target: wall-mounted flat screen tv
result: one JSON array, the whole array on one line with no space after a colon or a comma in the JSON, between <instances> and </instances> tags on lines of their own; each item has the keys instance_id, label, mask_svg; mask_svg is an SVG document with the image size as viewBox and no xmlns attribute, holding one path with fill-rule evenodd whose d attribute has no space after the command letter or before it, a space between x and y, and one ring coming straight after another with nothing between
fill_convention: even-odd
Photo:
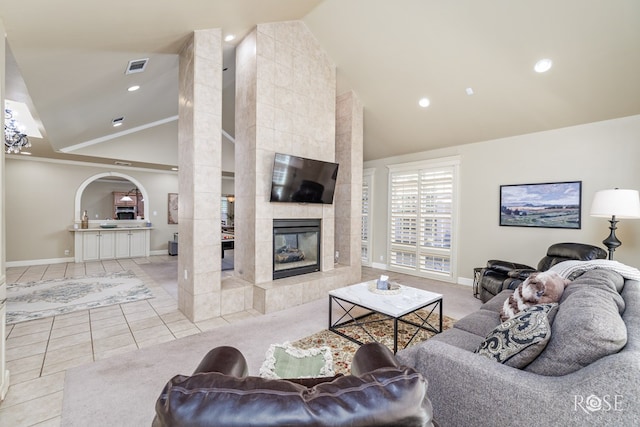
<instances>
[{"instance_id":1,"label":"wall-mounted flat screen tv","mask_svg":"<svg viewBox=\"0 0 640 427\"><path fill-rule=\"evenodd\" d=\"M274 161L270 201L275 202L304 203L314 203L333 204L334 194L339 164L329 162L276 153Z\"/></svg>"}]
</instances>

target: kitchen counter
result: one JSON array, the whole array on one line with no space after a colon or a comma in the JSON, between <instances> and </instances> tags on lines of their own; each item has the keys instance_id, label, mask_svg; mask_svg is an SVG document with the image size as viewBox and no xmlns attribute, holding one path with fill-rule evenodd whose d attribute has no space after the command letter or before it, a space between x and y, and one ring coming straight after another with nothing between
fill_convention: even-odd
<instances>
[{"instance_id":1,"label":"kitchen counter","mask_svg":"<svg viewBox=\"0 0 640 427\"><path fill-rule=\"evenodd\" d=\"M75 262L82 262L109 259L144 257L148 257L150 252L150 233L153 228L141 225L124 224L115 227L103 228L96 224L90 224L88 229L76 228L70 228L69 231L74 232L74 247Z\"/></svg>"}]
</instances>

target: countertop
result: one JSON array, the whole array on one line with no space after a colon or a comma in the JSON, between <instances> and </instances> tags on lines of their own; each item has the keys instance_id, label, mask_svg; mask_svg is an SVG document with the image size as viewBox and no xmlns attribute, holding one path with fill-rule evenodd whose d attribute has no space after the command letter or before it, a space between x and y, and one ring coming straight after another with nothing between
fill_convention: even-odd
<instances>
[{"instance_id":1,"label":"countertop","mask_svg":"<svg viewBox=\"0 0 640 427\"><path fill-rule=\"evenodd\" d=\"M77 229L73 228L69 228L69 231L74 232L78 232L99 231L111 231L134 230L150 230L154 227L138 226L120 226L113 228L104 228L91 226L86 229L79 228Z\"/></svg>"}]
</instances>

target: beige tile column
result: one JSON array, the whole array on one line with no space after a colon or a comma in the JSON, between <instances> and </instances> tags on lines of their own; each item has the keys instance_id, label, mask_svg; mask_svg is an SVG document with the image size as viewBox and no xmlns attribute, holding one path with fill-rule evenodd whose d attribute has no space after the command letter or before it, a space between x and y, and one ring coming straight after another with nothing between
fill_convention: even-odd
<instances>
[{"instance_id":1,"label":"beige tile column","mask_svg":"<svg viewBox=\"0 0 640 427\"><path fill-rule=\"evenodd\" d=\"M5 211L4 209L5 187L4 154L2 152L0 162L0 206L3 206L0 210L0 240L0 400L4 399L9 386L9 372L6 368L6 343L5 339L6 335L6 275L5 260L6 256L5 247ZM5 46L4 39L0 49L0 102L4 106L5 92ZM0 31L4 35L4 25L0 19Z\"/></svg>"},{"instance_id":2,"label":"beige tile column","mask_svg":"<svg viewBox=\"0 0 640 427\"><path fill-rule=\"evenodd\" d=\"M235 229L234 266L237 276L250 283L256 283L256 244L257 166L259 154L256 149L257 79L256 30L252 30L236 48L236 87L235 110L235 164L236 168L235 181L235 217L234 221ZM268 225L260 224L264 228ZM269 256L268 253L261 256Z\"/></svg>"},{"instance_id":3,"label":"beige tile column","mask_svg":"<svg viewBox=\"0 0 640 427\"><path fill-rule=\"evenodd\" d=\"M179 77L179 207L178 304L179 308L191 321L195 322L219 316L221 303L221 224L220 205L222 172L221 165L222 42L220 29L196 30L180 52Z\"/></svg>"},{"instance_id":4,"label":"beige tile column","mask_svg":"<svg viewBox=\"0 0 640 427\"><path fill-rule=\"evenodd\" d=\"M362 208L363 141L363 107L353 90L338 96L336 102L336 161L340 164L335 197L335 248L339 253L339 264L351 266L355 270L360 271L361 265L361 230Z\"/></svg>"}]
</instances>

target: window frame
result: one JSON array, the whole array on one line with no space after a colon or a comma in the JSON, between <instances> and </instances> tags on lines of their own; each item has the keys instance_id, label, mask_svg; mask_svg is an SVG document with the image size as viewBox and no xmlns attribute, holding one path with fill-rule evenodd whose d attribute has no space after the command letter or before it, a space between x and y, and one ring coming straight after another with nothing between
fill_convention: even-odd
<instances>
[{"instance_id":1,"label":"window frame","mask_svg":"<svg viewBox=\"0 0 640 427\"><path fill-rule=\"evenodd\" d=\"M387 248L386 258L388 270L451 282L457 282L459 211L459 189L460 159L458 155L450 157L398 164L388 165L388 213L387 224L388 230L386 238ZM424 186L421 180L421 173L425 171L437 171L438 169L447 170L451 177L451 198L450 233L449 237L450 249L422 245L420 237L422 215L420 211L424 198L421 194ZM399 196L394 191L394 180L400 174L415 174L417 178L416 200L412 209L416 219L411 221L412 215L408 212L406 224L407 230L407 243L393 243L394 219L398 219L398 215L394 213L394 197ZM421 267L419 260L430 257L439 258L448 259L449 267L447 272L426 269ZM392 252L401 250L410 255L409 261L414 265L403 265L392 262ZM411 241L411 235L415 235L415 242ZM412 190L408 187L409 192L405 197L409 196ZM412 221L415 229L411 231Z\"/></svg>"},{"instance_id":2,"label":"window frame","mask_svg":"<svg viewBox=\"0 0 640 427\"><path fill-rule=\"evenodd\" d=\"M374 181L375 169L373 168L363 169L363 185L362 194L363 198L362 209L361 242L361 262L363 266L372 266L373 261L372 256L373 241L372 228L374 209L373 210L374 188ZM368 210L366 213L366 226L365 223L364 201L365 189L365 184L368 184ZM367 232L367 239L363 239L362 232L366 228ZM367 256L365 257L362 250L366 245L367 251Z\"/></svg>"}]
</instances>

